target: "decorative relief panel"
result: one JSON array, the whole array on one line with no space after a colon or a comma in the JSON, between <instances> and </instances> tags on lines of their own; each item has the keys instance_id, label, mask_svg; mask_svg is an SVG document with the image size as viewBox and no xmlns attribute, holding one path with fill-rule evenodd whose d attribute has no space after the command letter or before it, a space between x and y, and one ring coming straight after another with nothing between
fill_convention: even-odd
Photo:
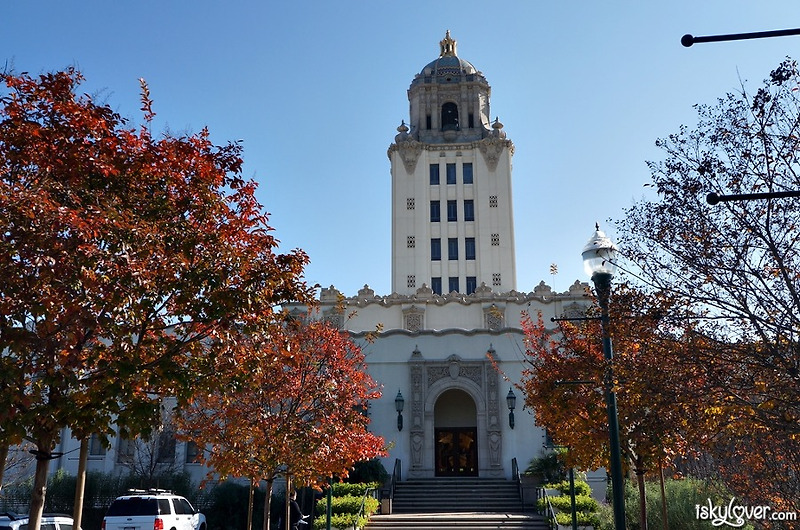
<instances>
[{"instance_id":1,"label":"decorative relief panel","mask_svg":"<svg viewBox=\"0 0 800 530\"><path fill-rule=\"evenodd\" d=\"M434 426L433 410L425 410L428 406L432 407L431 389L435 386L437 394L447 387L466 389L473 395L478 406L478 443L481 474L486 473L492 476L501 476L503 472L502 449L502 418L500 409L503 404L499 391L498 374L489 361L465 361L455 354L443 360L433 361L425 360L419 351L415 350L409 362L411 389L411 426L409 435L411 454L411 475L419 477L432 475L433 455L428 453L434 451Z\"/></svg>"}]
</instances>

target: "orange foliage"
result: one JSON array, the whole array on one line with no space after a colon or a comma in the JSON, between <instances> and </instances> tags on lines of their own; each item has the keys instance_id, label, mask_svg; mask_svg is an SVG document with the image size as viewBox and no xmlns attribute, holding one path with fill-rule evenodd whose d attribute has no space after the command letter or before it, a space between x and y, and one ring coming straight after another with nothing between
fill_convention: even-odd
<instances>
[{"instance_id":1,"label":"orange foliage","mask_svg":"<svg viewBox=\"0 0 800 530\"><path fill-rule=\"evenodd\" d=\"M216 473L250 478L255 485L262 480L270 481L282 474L292 475L294 481L303 484L316 484L330 476L346 476L353 463L383 454L383 439L367 431L369 420L366 414L368 401L380 397L376 384L366 372L362 350L344 333L321 322L304 323L292 322L260 340L255 340L224 360L225 364L238 366L238 371L224 369L217 381L217 390L197 398L178 420L186 438L194 441L201 447L208 447L202 458Z\"/></svg>"},{"instance_id":2,"label":"orange foliage","mask_svg":"<svg viewBox=\"0 0 800 530\"><path fill-rule=\"evenodd\" d=\"M83 76L73 69L37 77L0 73L0 200L0 362L0 445L17 442L24 436L34 441L41 455L50 455L64 426L78 435L110 434L113 419L125 433L146 433L161 416L156 412L160 396L171 395L184 402L207 381L213 358L239 343L243 331L265 329L281 317L272 309L283 302L310 298L301 274L308 258L300 250L280 256L265 215L254 196L255 184L242 178L239 145L213 146L207 131L180 137L152 137L148 127L154 115L146 85L142 91L145 125L135 130L107 105L98 105L88 96L75 95ZM39 460L32 513L42 507L47 460Z\"/></svg>"}]
</instances>

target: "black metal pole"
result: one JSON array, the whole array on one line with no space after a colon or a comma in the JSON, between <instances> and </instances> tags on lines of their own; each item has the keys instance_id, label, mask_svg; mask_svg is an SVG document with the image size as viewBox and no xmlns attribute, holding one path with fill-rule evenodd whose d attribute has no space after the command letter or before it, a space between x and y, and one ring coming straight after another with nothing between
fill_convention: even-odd
<instances>
[{"instance_id":1,"label":"black metal pole","mask_svg":"<svg viewBox=\"0 0 800 530\"><path fill-rule=\"evenodd\" d=\"M694 36L690 34L684 35L681 39L681 44L685 47L690 47L695 43L715 42L726 41L741 40L787 36L800 35L800 28L795 29L775 30L767 31L707 36Z\"/></svg>"},{"instance_id":2,"label":"black metal pole","mask_svg":"<svg viewBox=\"0 0 800 530\"><path fill-rule=\"evenodd\" d=\"M741 201L762 199L783 198L800 197L800 191L784 191L780 192L767 192L761 193L739 194L722 195L712 192L707 195L706 200L710 205L715 205L721 202Z\"/></svg>"},{"instance_id":3,"label":"black metal pole","mask_svg":"<svg viewBox=\"0 0 800 530\"><path fill-rule=\"evenodd\" d=\"M624 484L623 479L617 404L616 397L613 387L614 382L613 365L609 363L605 376L605 391L608 417L610 441L612 488L615 530L625 530ZM613 360L613 351L609 329L609 303L612 274L596 272L592 277L596 289L601 312L602 342L605 359L609 361Z\"/></svg>"},{"instance_id":4,"label":"black metal pole","mask_svg":"<svg viewBox=\"0 0 800 530\"><path fill-rule=\"evenodd\" d=\"M574 468L570 468L569 473L570 492L571 498L571 508L572 526L572 530L578 530L576 504L575 491L574 472Z\"/></svg>"}]
</instances>

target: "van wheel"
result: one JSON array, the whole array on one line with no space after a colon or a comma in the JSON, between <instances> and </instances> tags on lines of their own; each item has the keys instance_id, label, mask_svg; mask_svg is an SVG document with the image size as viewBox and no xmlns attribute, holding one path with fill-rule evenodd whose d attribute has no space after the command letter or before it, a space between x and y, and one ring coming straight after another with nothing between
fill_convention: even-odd
<instances>
[{"instance_id":1,"label":"van wheel","mask_svg":"<svg viewBox=\"0 0 800 530\"><path fill-rule=\"evenodd\" d=\"M202 523L199 529L200 530L206 530L206 524L204 523Z\"/></svg>"}]
</instances>

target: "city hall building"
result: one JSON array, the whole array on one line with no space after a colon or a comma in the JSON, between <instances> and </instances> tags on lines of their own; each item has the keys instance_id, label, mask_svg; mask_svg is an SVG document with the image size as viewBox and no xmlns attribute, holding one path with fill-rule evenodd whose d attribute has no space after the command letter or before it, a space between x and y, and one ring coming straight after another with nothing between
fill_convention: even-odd
<instances>
[{"instance_id":1,"label":"city hall building","mask_svg":"<svg viewBox=\"0 0 800 530\"><path fill-rule=\"evenodd\" d=\"M543 282L528 291L517 290L511 179L514 145L498 119L490 120L490 84L481 72L457 54L456 42L448 32L440 44L439 55L414 76L408 89L409 121L402 121L388 149L391 177L392 293L378 295L366 285L355 294L339 292L334 286L322 289L315 318L322 318L348 332L363 348L370 374L382 388L383 396L369 405L370 429L384 438L389 450L383 464L391 474L397 463L404 480L443 477L512 478L514 459L522 470L545 449L546 433L524 404L524 397L517 387L526 368L524 338L521 326L523 315L578 316L589 301L587 284L576 281L566 292L556 293ZM107 450L92 436L88 471L123 472L135 456L136 444L118 437ZM159 448L159 458L168 457L170 465L189 472L196 482L205 478L207 469L196 463L197 447L173 441L166 452ZM60 456L50 468L77 474L78 442L66 431L57 450ZM297 306L293 311L304 315L307 309Z\"/></svg>"},{"instance_id":2,"label":"city hall building","mask_svg":"<svg viewBox=\"0 0 800 530\"><path fill-rule=\"evenodd\" d=\"M478 69L457 55L456 42L448 32L440 44L440 55L416 73L408 90L410 116L401 123L387 153L391 164L392 262L392 294L378 295L366 285L352 297L331 287L322 290L318 315L351 334L363 347L370 374L383 388L383 397L370 405L371 430L384 437L390 449L384 464L390 473L398 461L403 479L461 476L511 479L513 458L524 471L532 458L542 455L546 433L523 406L524 398L516 387L526 366L521 321L525 312L535 318L539 311L546 317L580 314L587 301L587 284L576 282L565 293L555 293L543 281L530 292L517 291L512 200L512 160L514 145L498 119L490 120L490 84ZM365 340L379 329L375 341Z\"/></svg>"}]
</instances>

